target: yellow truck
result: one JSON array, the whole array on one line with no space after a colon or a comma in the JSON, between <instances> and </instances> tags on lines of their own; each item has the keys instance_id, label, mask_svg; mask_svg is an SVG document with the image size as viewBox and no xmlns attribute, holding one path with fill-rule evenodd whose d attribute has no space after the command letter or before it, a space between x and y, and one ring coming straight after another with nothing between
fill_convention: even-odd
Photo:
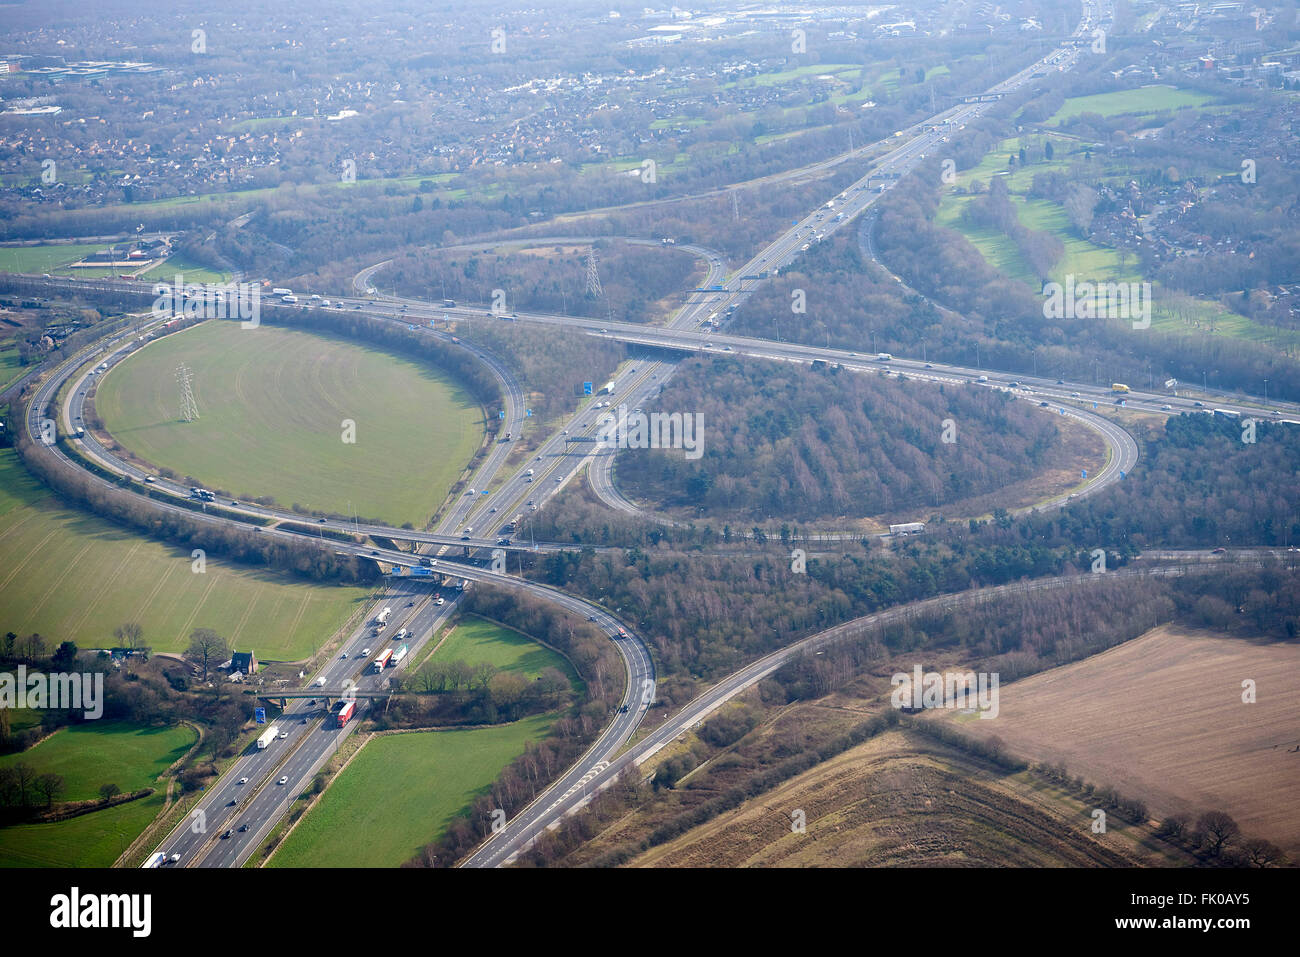
<instances>
[{"instance_id":1,"label":"yellow truck","mask_svg":"<svg viewBox=\"0 0 1300 957\"><path fill-rule=\"evenodd\" d=\"M1126 384L1120 383L1112 383L1111 390L1115 393L1126 393L1130 392L1130 388Z\"/></svg>"}]
</instances>

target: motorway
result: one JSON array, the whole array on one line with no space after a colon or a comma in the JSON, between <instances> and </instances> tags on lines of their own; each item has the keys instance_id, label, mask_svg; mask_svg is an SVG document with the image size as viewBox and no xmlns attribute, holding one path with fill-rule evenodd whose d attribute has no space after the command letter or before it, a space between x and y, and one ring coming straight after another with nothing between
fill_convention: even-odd
<instances>
[{"instance_id":1,"label":"motorway","mask_svg":"<svg viewBox=\"0 0 1300 957\"><path fill-rule=\"evenodd\" d=\"M250 749L188 813L158 849L167 855L178 854L180 866L239 866L254 852L299 793L357 725L354 720L341 729L329 727L321 708L294 699L282 718L288 735L260 754ZM595 765L612 756L632 734L653 697L655 673L648 649L629 627L598 607L541 585L449 560L331 540L333 550L408 568L420 568L425 561L437 561L439 573L525 590L590 620L613 636L623 627L628 637L614 640L627 668L625 696L606 729L584 758ZM42 426L62 385L73 379L72 400L63 407L64 431L72 435L82 413L83 387L93 368L108 366L96 376L110 373L123 356L141 346L136 330L88 348L74 360L65 363L43 381L27 407L26 426L32 442L41 442ZM373 607L393 606L397 626L410 629L408 664L453 612L456 598L436 606L429 579L396 580ZM366 622L358 626L340 649L349 656L328 661L307 687L335 700L349 691L382 690L388 677L362 673L361 649L375 644L369 612ZM138 479L132 490L144 491L143 472L119 460L89 435L76 440L83 452L111 471ZM214 524L235 521L204 511L196 512L182 504L148 499L153 507ZM472 479L487 484L509 454L502 442L484 460ZM446 528L462 523L477 503L469 495L452 506L438 528L450 542ZM301 523L301 516L273 509L222 506L230 510ZM511 421L519 421L523 414L517 384L509 401ZM47 448L68 467L79 467L56 442ZM527 486L517 476L498 491L526 494ZM189 492L171 483L153 482L183 501ZM300 537L299 533L266 526L261 535ZM353 526L348 522L328 522L321 525L348 532ZM411 535L403 530L379 528L380 532L401 537ZM96 475L94 480L106 487L120 487ZM285 785L271 784L272 777L289 777ZM358 703L359 713L371 705L362 698ZM544 474L559 468L559 457ZM147 335L160 319L141 330ZM233 827L230 839L218 836ZM245 785L235 784L242 776L249 779ZM495 522L505 522L504 511Z\"/></svg>"},{"instance_id":2,"label":"motorway","mask_svg":"<svg viewBox=\"0 0 1300 957\"><path fill-rule=\"evenodd\" d=\"M897 359L885 364L847 352L726 335L717 330L721 316L746 298L761 279L790 265L812 243L856 219L897 177L905 174L989 103L971 103L956 107L900 133L900 145L883 156L871 172L793 226L726 281L720 256L699 246L689 250L709 261L705 289L663 328L516 312L517 321L567 325L628 343L680 351L741 354L782 361L832 361L850 369L1003 388L1046 404L1051 414L1071 415L1103 431L1112 450L1107 469L1078 494L1090 494L1131 467L1138 449L1125 431L1094 412L1111 394L1097 387L990 375L956 366ZM496 482L510 455L511 443L497 442L474 472L472 491L453 503L433 534L332 520L320 521L321 528L411 541L438 549L439 570L473 582L489 581L543 597L614 632L623 625L600 608L554 589L446 558L451 547L494 547L494 532L520 511L538 508L594 457L593 484L607 501L617 495L607 469L613 452L596 453L593 438L597 397L592 397L505 478ZM195 834L186 819L159 849L204 866L235 866L245 861L356 723L330 729L317 708L298 700L290 706L285 737L263 752L246 754L198 804L208 819L205 833ZM471 858L470 864L493 866L509 860L530 837L578 807L624 761L616 759L654 699L654 668L647 648L629 629L629 639L616 641L629 675L623 705L585 756ZM409 661L450 615L454 601L437 607L423 582L398 580L391 585L380 604L401 604L414 640ZM369 621L357 627L342 647L349 657L330 660L315 678L324 680L321 696L382 689L387 676L359 674L359 650L371 641ZM483 319L481 310L443 309L416 301L334 300L329 309L355 309L414 324L428 335L436 318ZM614 379L614 396L627 405L650 401L674 367L670 361L631 360ZM503 363L481 348L471 347L498 376L506 406L506 430L518 434L523 425L523 393ZM429 555L375 548L349 541L330 543L335 550L409 568L434 559ZM74 367L46 379L28 409L27 428L36 438L59 385L76 371ZM992 89L995 94L1014 90L1048 67L1066 69L1079 55L1077 47L1065 47ZM113 470L142 481L145 476L86 435L81 450ZM244 504L222 504L223 510L302 523L301 515ZM110 280L74 281L75 288L140 294L139 284ZM1150 411L1177 411L1168 397L1133 392L1129 405ZM69 432L82 414L84 371L63 414ZM193 512L181 505L151 500L154 507L179 511L215 523L234 519ZM136 344L122 336L109 356L109 369ZM358 287L369 288L379 263L357 276ZM1083 35L1097 9L1088 3L1077 35ZM249 826L226 840L217 836L228 826ZM154 483L183 498L189 491L170 483ZM268 536L299 534L272 527L261 530ZM455 533L468 524L476 531L469 539ZM288 785L274 784L275 776L288 776ZM52 452L74 465L56 445ZM624 499L616 507L636 509Z\"/></svg>"}]
</instances>

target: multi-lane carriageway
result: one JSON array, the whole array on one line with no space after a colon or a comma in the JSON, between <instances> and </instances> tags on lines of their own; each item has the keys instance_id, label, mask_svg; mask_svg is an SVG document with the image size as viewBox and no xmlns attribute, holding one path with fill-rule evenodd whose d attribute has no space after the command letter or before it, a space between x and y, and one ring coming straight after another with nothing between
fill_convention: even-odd
<instances>
[{"instance_id":1,"label":"multi-lane carriageway","mask_svg":"<svg viewBox=\"0 0 1300 957\"><path fill-rule=\"evenodd\" d=\"M354 689L361 692L383 690L388 674L366 674L367 659L358 657L364 647L375 649L403 626L410 630L408 663L418 658L421 648L452 614L455 598L440 607L433 602L426 581L416 580L395 582L340 648L349 656L332 659L310 678L309 688L322 693L316 704L296 698L280 719L287 737L275 740L265 752L247 755L195 804L158 849L184 866L238 866L248 859L284 813L292 798L302 792L356 724L355 720L340 728L331 725L323 704ZM625 694L607 729L583 758L593 764L608 760L634 730L653 697L655 674L649 652L631 629L599 607L551 588L445 558L445 550L437 559L418 553L381 549L348 541L329 543L334 550L410 569L436 559L438 571L473 582L489 581L535 595L583 617L614 636L623 627L628 637L615 641L626 668ZM109 375L120 357L135 348L140 330L133 330L84 351L60 367L41 384L28 407L26 426L32 442L41 442L42 426L62 385L73 379L72 399L62 410L64 431L69 433L80 410L81 387L91 367L107 364ZM78 452L117 474L141 477L134 468L118 459L88 436L78 440ZM213 513L192 510L188 502L149 499L154 508L185 514L195 521L217 524L234 521ZM487 456L473 478L486 486L505 459L504 453ZM371 635L373 614L386 605L394 609L394 617L378 640ZM475 504L471 500L455 505L443 525L461 523ZM529 487L515 477L496 493L524 495ZM301 522L301 515L257 508L262 517ZM57 442L48 449L68 467L79 466ZM258 533L273 537L300 534L268 526ZM537 471L546 475L562 466L556 461ZM364 697L357 704L359 713L374 705ZM92 480L116 489L117 484L95 475ZM188 491L170 486L177 500L184 498ZM387 536L408 534L399 529L384 529ZM132 483L137 492L149 486ZM349 523L334 523L345 532Z\"/></svg>"},{"instance_id":2,"label":"multi-lane carriageway","mask_svg":"<svg viewBox=\"0 0 1300 957\"><path fill-rule=\"evenodd\" d=\"M316 723L309 705L299 703L286 714L285 739L277 739L266 752L245 756L193 810L203 811L204 828L194 828L195 814L187 818L159 849L180 855L183 863L230 865L242 863L283 813L291 795L297 795L355 724L339 729ZM604 611L565 593L446 559L447 537L465 522L496 528L528 497L540 499L565 483L591 456L591 447L568 440L593 425L589 408L575 414L568 429L552 435L538 451L537 482L546 482L544 494L524 480L524 466L485 500L467 498L453 507L435 535L415 539L437 547L441 569L470 581L493 581L542 596L615 632L621 625ZM598 780L606 780L614 758L635 729L653 695L654 668L644 645L629 632L629 639L618 643L629 673L624 705L586 755L472 858L474 864L496 864L508 859L504 849L558 820L584 800ZM724 288L687 306L666 329L603 326L592 333L676 349L725 351L790 361L828 359L859 370L873 368L853 354L698 332L702 316L743 300L748 292L740 278L719 284L721 262L710 256L709 285ZM868 176L840 194L834 216L824 206L796 224L737 273L736 277L774 272L793 262L813 229L824 235L851 221L874 201ZM982 112L983 104L967 104L907 130L912 137L881 159L872 176L905 174L943 139L943 132ZM450 612L451 606L435 606L410 583L400 583L379 602L391 606L406 597L407 626L416 639L410 659ZM345 643L350 658L333 660L318 676L335 695L354 684L360 692L383 686L386 677L359 675L355 651L371 642L368 621ZM672 368L665 363L630 364L615 382L622 401L649 398ZM35 438L57 388L81 363L70 363L66 374L49 379L29 408L27 427ZM408 567L423 563L428 557L346 543L334 543L338 550ZM910 375L978 381L969 369L899 360L892 368L908 370ZM521 394L502 366L486 353L478 353L502 381L509 423L521 422ZM1065 69L1077 54L1076 47L1065 47L993 89L1004 93L1024 83L1046 62ZM496 449L479 468L474 482L487 487L505 461L506 450ZM524 322L585 324L567 317L518 314ZM88 441L83 450L112 469L118 466L103 449ZM116 292L138 292L136 288L102 280L77 283L79 289L101 284ZM297 515L239 505L258 516L302 521ZM1074 386L1073 400L1100 397L1095 387ZM387 303L391 318L415 318L401 303ZM80 416L79 386L64 416ZM367 530L399 539L414 537L399 529ZM367 301L363 307L382 316L385 304ZM124 352L135 345L124 335L114 342ZM1055 402L1068 398L1037 382ZM228 828L245 838L224 840L218 836ZM1086 5L1083 31L1096 8ZM180 510L184 506L155 502L155 507ZM269 528L262 534L287 535L295 533ZM199 520L230 521L202 513ZM491 535L468 542L487 545ZM338 523L339 530L354 531L352 524ZM1135 402L1163 399L1134 395ZM488 504L497 500L511 503L505 508ZM364 304L343 300L344 308Z\"/></svg>"}]
</instances>

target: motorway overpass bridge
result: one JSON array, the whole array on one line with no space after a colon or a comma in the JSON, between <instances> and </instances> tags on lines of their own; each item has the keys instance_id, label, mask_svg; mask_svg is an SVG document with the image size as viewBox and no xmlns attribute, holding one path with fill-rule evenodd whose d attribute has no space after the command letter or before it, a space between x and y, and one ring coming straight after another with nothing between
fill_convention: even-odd
<instances>
[{"instance_id":1,"label":"motorway overpass bridge","mask_svg":"<svg viewBox=\"0 0 1300 957\"><path fill-rule=\"evenodd\" d=\"M259 692L254 696L259 700L263 700L282 709L286 709L290 700L303 699L323 700L327 711L331 708L335 700L363 700L388 699L395 693L391 691L365 691L353 689L334 689L323 688L312 690L283 691L271 692Z\"/></svg>"}]
</instances>

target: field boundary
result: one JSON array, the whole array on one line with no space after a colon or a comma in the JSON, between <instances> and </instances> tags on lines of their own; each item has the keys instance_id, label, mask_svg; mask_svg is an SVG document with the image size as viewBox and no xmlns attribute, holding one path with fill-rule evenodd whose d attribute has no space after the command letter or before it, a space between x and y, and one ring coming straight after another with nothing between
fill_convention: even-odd
<instances>
[{"instance_id":1,"label":"field boundary","mask_svg":"<svg viewBox=\"0 0 1300 957\"><path fill-rule=\"evenodd\" d=\"M265 868L284 845L286 841L297 827L326 795L330 787L379 732L367 732L365 738L353 749L344 762L336 771L329 775L329 779L318 793L312 795L296 820L293 820L280 836L274 848L257 864L257 868Z\"/></svg>"}]
</instances>

